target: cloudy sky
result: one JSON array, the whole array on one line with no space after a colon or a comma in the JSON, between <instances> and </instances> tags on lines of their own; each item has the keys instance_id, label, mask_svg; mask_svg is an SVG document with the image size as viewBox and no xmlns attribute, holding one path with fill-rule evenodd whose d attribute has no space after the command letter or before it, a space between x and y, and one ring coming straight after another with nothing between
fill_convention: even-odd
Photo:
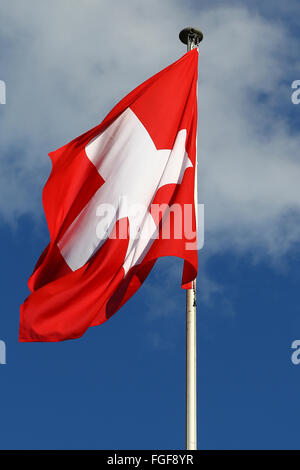
<instances>
[{"instance_id":1,"label":"cloudy sky","mask_svg":"<svg viewBox=\"0 0 300 470\"><path fill-rule=\"evenodd\" d=\"M81 339L60 344L18 344L19 305L28 294L26 283L38 256L49 241L40 193L51 170L47 154L98 123L123 96L144 80L180 57L186 48L178 39L178 33L185 26L192 25L204 31L199 60L199 127L198 131L199 201L205 205L205 247L199 252L198 305L199 448L298 448L300 435L295 417L300 411L295 392L300 383L300 368L291 363L291 343L300 337L299 299L300 223L300 107L291 103L292 82L300 78L300 6L296 0L252 2L242 1L150 0L146 1L66 0L2 0L0 8L0 79L6 82L6 105L0 105L0 239L2 247L2 306L0 318L0 338L7 343L7 364L0 367L1 405L5 423L0 442L2 448L181 448L184 444L184 293L180 290L181 264L171 259L160 262L142 288L121 311L105 325L92 329Z\"/></svg>"}]
</instances>

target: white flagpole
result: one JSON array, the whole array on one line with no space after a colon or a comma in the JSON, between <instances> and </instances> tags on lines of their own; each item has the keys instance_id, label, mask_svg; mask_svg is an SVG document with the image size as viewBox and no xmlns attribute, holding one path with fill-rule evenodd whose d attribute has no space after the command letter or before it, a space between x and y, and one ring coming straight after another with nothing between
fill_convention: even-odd
<instances>
[{"instance_id":1,"label":"white flagpole","mask_svg":"<svg viewBox=\"0 0 300 470\"><path fill-rule=\"evenodd\" d=\"M197 350L196 329L196 280L194 280L192 288L186 290L186 450L197 450L197 386L196 355ZM194 28L186 28L179 33L180 40L187 45L187 51L189 51L198 45L203 38L202 32ZM197 211L198 198L197 179L197 156L196 154L195 181L195 210Z\"/></svg>"}]
</instances>

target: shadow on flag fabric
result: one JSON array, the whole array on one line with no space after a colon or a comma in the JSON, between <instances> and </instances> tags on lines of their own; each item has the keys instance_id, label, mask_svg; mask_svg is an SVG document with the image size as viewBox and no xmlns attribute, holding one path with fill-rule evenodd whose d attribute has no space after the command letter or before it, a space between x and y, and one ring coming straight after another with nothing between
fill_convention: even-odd
<instances>
[{"instance_id":1,"label":"shadow on flag fabric","mask_svg":"<svg viewBox=\"0 0 300 470\"><path fill-rule=\"evenodd\" d=\"M184 259L182 287L188 288L197 275L197 251L194 188L196 158L198 50L193 49L178 60L140 85L117 104L100 124L49 155L52 162L52 171L43 191L43 204L50 235L50 242L40 257L28 282L31 293L20 307L20 341L59 341L81 337L89 327L101 324L113 315L140 287L159 257L174 256Z\"/></svg>"}]
</instances>

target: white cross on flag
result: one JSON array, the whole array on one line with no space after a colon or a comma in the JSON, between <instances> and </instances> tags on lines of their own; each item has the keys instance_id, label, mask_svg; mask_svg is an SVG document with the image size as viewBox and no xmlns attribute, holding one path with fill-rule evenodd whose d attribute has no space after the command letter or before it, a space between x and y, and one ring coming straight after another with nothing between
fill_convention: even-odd
<instances>
[{"instance_id":1,"label":"white cross on flag","mask_svg":"<svg viewBox=\"0 0 300 470\"><path fill-rule=\"evenodd\" d=\"M21 306L20 341L57 341L81 337L88 327L101 324L117 311L137 290L150 272L156 260L162 256L175 256L185 259L181 287L188 288L197 275L196 223L194 197L196 156L197 106L197 78L198 50L194 49L177 61L140 85L115 106L102 123L49 155L52 161L52 172L43 190L43 203L50 234L50 242L38 261L28 284L32 292Z\"/></svg>"}]
</instances>

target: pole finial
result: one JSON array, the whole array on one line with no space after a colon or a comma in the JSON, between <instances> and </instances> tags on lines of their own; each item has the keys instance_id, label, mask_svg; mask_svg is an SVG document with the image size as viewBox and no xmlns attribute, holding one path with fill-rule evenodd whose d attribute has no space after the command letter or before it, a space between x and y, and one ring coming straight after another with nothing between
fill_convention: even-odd
<instances>
[{"instance_id":1,"label":"pole finial","mask_svg":"<svg viewBox=\"0 0 300 470\"><path fill-rule=\"evenodd\" d=\"M199 44L203 39L203 33L199 30L195 28L191 27L187 27L182 30L179 34L179 39L185 44L189 47L190 46L197 47Z\"/></svg>"}]
</instances>

